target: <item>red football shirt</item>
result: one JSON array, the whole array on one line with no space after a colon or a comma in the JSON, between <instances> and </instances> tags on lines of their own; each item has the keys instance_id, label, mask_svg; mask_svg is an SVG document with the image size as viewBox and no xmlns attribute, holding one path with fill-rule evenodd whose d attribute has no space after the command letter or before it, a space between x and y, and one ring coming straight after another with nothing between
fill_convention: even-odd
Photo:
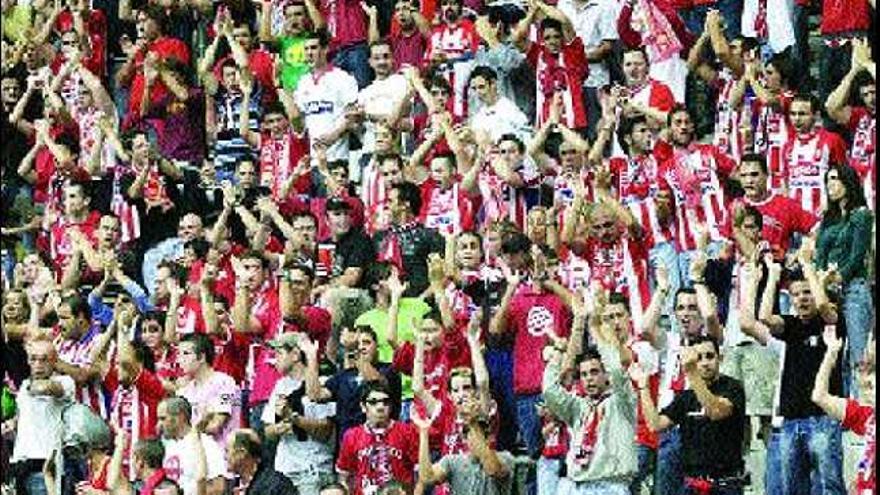
<instances>
[{"instance_id":1,"label":"red football shirt","mask_svg":"<svg viewBox=\"0 0 880 495\"><path fill-rule=\"evenodd\" d=\"M349 429L345 434L342 441L336 467L339 472L352 476L353 495L361 495L368 493L375 493L375 490L391 481L396 480L410 487L414 481L414 468L418 461L418 432L414 424L391 421L390 425L382 430L363 425Z\"/></svg>"}]
</instances>

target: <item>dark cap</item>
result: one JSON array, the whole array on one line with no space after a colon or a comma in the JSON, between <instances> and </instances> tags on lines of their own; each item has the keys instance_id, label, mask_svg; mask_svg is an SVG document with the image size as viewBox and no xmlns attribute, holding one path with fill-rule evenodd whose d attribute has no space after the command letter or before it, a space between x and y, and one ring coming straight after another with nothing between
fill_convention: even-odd
<instances>
[{"instance_id":1,"label":"dark cap","mask_svg":"<svg viewBox=\"0 0 880 495\"><path fill-rule=\"evenodd\" d=\"M329 211L351 211L351 205L345 200L339 197L334 197L327 200L326 209L329 213Z\"/></svg>"}]
</instances>

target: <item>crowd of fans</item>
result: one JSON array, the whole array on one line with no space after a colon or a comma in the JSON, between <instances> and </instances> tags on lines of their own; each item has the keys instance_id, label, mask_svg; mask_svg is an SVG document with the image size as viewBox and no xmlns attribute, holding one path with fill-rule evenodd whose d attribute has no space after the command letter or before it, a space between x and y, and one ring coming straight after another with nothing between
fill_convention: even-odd
<instances>
[{"instance_id":1,"label":"crowd of fans","mask_svg":"<svg viewBox=\"0 0 880 495\"><path fill-rule=\"evenodd\" d=\"M340 494L865 495L875 493L874 333L875 67L872 55L874 0L2 0L2 479L4 494ZM745 462L756 448L767 453L762 480Z\"/></svg>"}]
</instances>

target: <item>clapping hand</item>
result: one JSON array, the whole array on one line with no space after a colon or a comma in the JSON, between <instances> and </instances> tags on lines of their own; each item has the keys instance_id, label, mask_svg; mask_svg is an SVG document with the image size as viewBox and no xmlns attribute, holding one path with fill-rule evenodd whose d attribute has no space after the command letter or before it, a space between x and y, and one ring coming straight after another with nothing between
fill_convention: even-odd
<instances>
[{"instance_id":1,"label":"clapping hand","mask_svg":"<svg viewBox=\"0 0 880 495\"><path fill-rule=\"evenodd\" d=\"M826 325L823 334L823 341L827 347L827 351L836 354L842 349L843 339L837 336L837 330L835 325Z\"/></svg>"}]
</instances>

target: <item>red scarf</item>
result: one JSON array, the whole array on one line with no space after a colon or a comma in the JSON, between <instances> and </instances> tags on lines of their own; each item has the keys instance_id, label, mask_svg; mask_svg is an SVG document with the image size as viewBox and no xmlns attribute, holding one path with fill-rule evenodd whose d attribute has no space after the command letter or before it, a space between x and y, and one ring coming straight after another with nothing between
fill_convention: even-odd
<instances>
[{"instance_id":1,"label":"red scarf","mask_svg":"<svg viewBox=\"0 0 880 495\"><path fill-rule=\"evenodd\" d=\"M582 426L584 430L582 437L581 443L575 456L574 462L578 465L585 467L589 465L595 453L595 447L598 440L598 427L602 418L601 403L601 399L595 406Z\"/></svg>"},{"instance_id":2,"label":"red scarf","mask_svg":"<svg viewBox=\"0 0 880 495\"><path fill-rule=\"evenodd\" d=\"M767 0L758 0L758 11L755 20L754 28L759 39L768 39Z\"/></svg>"}]
</instances>

